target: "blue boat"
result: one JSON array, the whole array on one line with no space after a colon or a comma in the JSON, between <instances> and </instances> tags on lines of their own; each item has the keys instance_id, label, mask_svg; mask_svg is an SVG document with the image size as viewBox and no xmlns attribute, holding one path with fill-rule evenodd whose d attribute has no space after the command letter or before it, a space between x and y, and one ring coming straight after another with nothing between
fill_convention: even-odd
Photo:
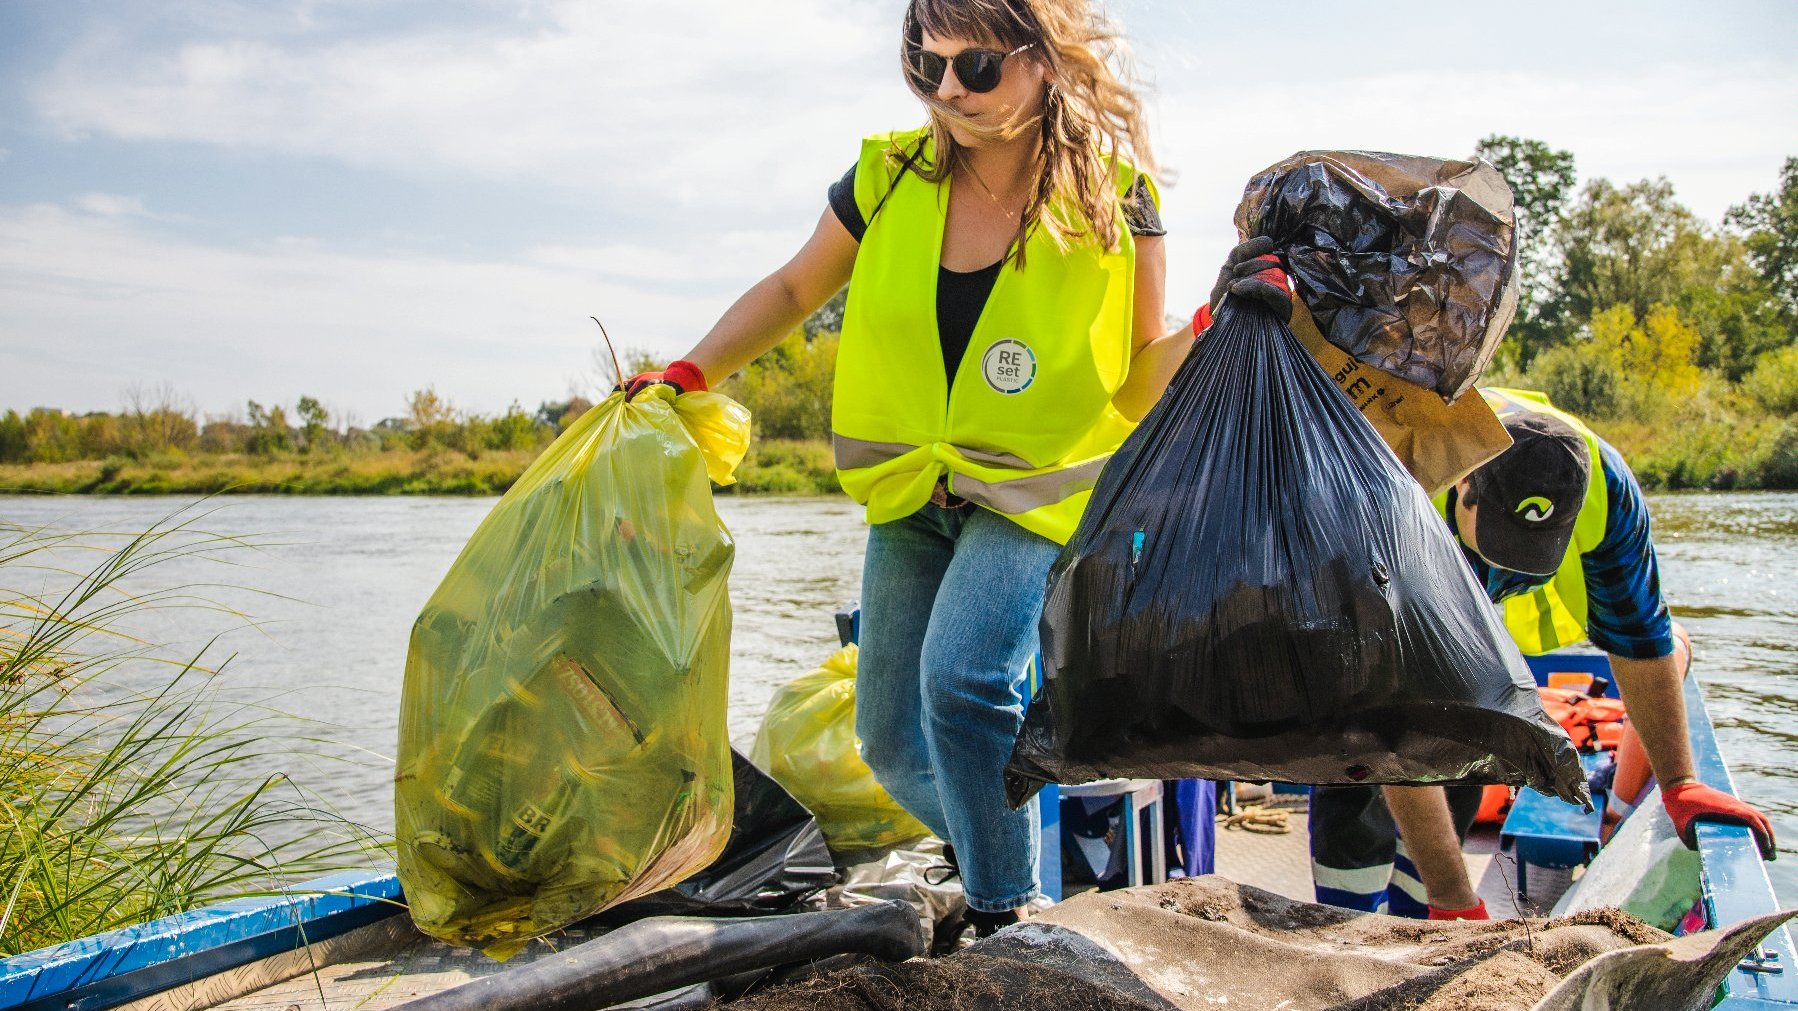
<instances>
[{"instance_id":1,"label":"blue boat","mask_svg":"<svg viewBox=\"0 0 1798 1011\"><path fill-rule=\"evenodd\" d=\"M492 975L554 951L536 944L506 966L426 940L411 927L397 877L387 868L307 881L279 894L238 900L0 960L0 1009L87 1011L120 1007L167 1009L290 1007L385 1007ZM1745 827L1705 824L1698 829L1704 927L1722 929L1780 908L1753 837ZM1596 819L1558 802L1524 791L1501 830L1502 845L1528 866L1545 868L1577 866L1597 850ZM1728 1011L1798 1010L1798 955L1783 925L1729 975L1716 1007ZM1720 753L1698 680L1685 682L1689 730L1701 780L1733 795L1733 781ZM1601 655L1562 653L1530 660L1539 683L1551 672L1582 671L1608 678L1608 661ZM362 961L393 965L394 952L409 952L407 964L387 972L330 973L329 968ZM602 927L581 925L562 933L563 946L605 933ZM309 999L258 1003L258 996L284 985ZM1306 867L1287 868L1303 878Z\"/></svg>"}]
</instances>

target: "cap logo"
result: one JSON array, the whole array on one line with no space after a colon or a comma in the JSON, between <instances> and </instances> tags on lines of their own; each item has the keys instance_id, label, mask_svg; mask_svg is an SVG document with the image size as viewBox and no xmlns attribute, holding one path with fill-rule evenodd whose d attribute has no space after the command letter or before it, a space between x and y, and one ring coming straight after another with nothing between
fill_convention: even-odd
<instances>
[{"instance_id":1,"label":"cap logo","mask_svg":"<svg viewBox=\"0 0 1798 1011\"><path fill-rule=\"evenodd\" d=\"M1554 504L1544 497L1538 496L1533 496L1520 502L1514 511L1529 523L1540 523L1546 521L1553 513L1555 509Z\"/></svg>"}]
</instances>

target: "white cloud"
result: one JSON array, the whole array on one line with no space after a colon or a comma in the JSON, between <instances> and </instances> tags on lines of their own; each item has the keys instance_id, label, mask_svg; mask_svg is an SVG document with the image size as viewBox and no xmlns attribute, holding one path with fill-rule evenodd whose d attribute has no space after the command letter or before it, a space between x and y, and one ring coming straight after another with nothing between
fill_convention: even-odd
<instances>
[{"instance_id":1,"label":"white cloud","mask_svg":"<svg viewBox=\"0 0 1798 1011\"><path fill-rule=\"evenodd\" d=\"M795 152L829 144L844 165L854 157L854 138L883 124L903 124L921 117L895 72L891 35L898 14L822 0L789 0L779 16L736 0L696 0L673 11L651 6L553 2L528 21L321 42L304 35L181 42L170 50L137 53L137 41L98 35L68 53L33 93L40 115L66 136L198 142L243 151L326 157L402 175L466 172L489 178L536 181L597 196L671 199L713 208L817 192L816 176L790 168Z\"/></svg>"},{"instance_id":2,"label":"white cloud","mask_svg":"<svg viewBox=\"0 0 1798 1011\"><path fill-rule=\"evenodd\" d=\"M1245 183L1257 171L1299 150L1354 148L1465 158L1481 137L1495 132L1536 138L1575 152L1582 181L1601 175L1621 182L1667 174L1683 202L1712 223L1751 193L1772 190L1783 158L1794 153L1791 132L1767 128L1798 115L1798 70L1745 66L1728 71L1699 67L1671 67L1652 72L1559 78L1475 72L1341 77L1323 88L1310 81L1257 83L1252 101L1242 101L1236 77L1226 74L1184 79L1163 90L1157 101L1161 158L1179 171L1178 184L1164 193L1164 215L1169 225L1169 311L1188 311L1207 295L1222 255L1235 240L1231 218Z\"/></svg>"},{"instance_id":3,"label":"white cloud","mask_svg":"<svg viewBox=\"0 0 1798 1011\"><path fill-rule=\"evenodd\" d=\"M314 240L277 241L245 252L160 236L128 217L105 217L44 205L0 209L0 405L107 409L129 385L170 381L210 412L231 409L245 398L288 403L304 393L370 420L399 412L405 392L431 383L460 406L492 413L516 398L528 406L563 393L570 380L588 371L598 335L586 316L599 315L616 341L671 356L690 347L736 294L777 263L803 238L803 231L672 238L657 250L661 257L710 264L676 291L647 282L643 250L622 246L531 250L516 259L465 262L429 257L346 254Z\"/></svg>"},{"instance_id":4,"label":"white cloud","mask_svg":"<svg viewBox=\"0 0 1798 1011\"><path fill-rule=\"evenodd\" d=\"M77 197L73 205L81 211L95 216L112 218L132 217L166 221L184 220L175 215L154 213L147 209L141 197L99 192L90 192Z\"/></svg>"},{"instance_id":5,"label":"white cloud","mask_svg":"<svg viewBox=\"0 0 1798 1011\"><path fill-rule=\"evenodd\" d=\"M551 0L467 9L419 28L366 31L364 5L320 2L284 11L206 0L172 34L103 20L29 90L39 118L64 137L183 143L268 159L319 158L407 180L459 175L500 181L490 192L554 189L621 223L593 241L447 256L343 251L419 244L369 221L369 235L266 236L237 251L188 238L127 182L53 206L0 207L0 403L108 407L130 383L171 379L213 410L246 396L281 402L305 392L371 419L396 411L405 391L433 381L459 402L484 411L555 394L590 362L592 313L622 342L672 355L688 348L742 289L796 249L822 209L822 186L851 162L858 135L920 121L892 63L900 0L791 0L778 8L726 0L692 0L673 8ZM1462 156L1485 133L1514 133L1575 151L1582 175L1628 180L1666 173L1696 212L1714 221L1728 204L1774 185L1798 108L1798 70L1685 52L1669 29L1664 50L1589 62L1571 56L1593 39L1546 40L1528 74L1504 60L1445 57L1432 67L1358 69L1352 58L1311 73L1339 40L1313 37L1294 68L1272 65L1253 25L1140 3L1140 53L1162 84L1151 98L1159 152L1182 176L1166 193L1170 313L1185 314L1208 294L1243 183L1255 171L1300 148L1357 147ZM234 221L177 222L237 235Z\"/></svg>"}]
</instances>

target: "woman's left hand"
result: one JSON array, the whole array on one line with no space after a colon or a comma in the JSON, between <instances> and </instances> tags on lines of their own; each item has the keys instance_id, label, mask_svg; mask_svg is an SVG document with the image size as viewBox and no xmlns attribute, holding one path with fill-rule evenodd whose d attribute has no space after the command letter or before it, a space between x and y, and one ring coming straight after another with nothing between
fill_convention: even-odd
<instances>
[{"instance_id":1,"label":"woman's left hand","mask_svg":"<svg viewBox=\"0 0 1798 1011\"><path fill-rule=\"evenodd\" d=\"M1263 304L1284 322L1290 322L1292 311L1292 289L1290 281L1276 254L1273 239L1266 237L1255 237L1239 244L1231 250L1212 290L1209 307L1214 316L1226 294L1231 294Z\"/></svg>"}]
</instances>

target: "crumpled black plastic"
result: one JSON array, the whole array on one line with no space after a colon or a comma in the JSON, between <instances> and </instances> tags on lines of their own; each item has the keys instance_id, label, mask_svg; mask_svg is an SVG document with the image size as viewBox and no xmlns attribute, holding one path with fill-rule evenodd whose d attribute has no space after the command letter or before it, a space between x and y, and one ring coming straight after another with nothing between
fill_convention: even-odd
<instances>
[{"instance_id":1,"label":"crumpled black plastic","mask_svg":"<svg viewBox=\"0 0 1798 1011\"><path fill-rule=\"evenodd\" d=\"M1044 673L1005 774L1009 799L1019 805L1045 781L1082 782L1105 778L1273 780L1312 784L1470 782L1525 784L1577 803L1588 799L1584 775L1567 735L1544 714L1528 668L1424 492L1293 335L1265 309L1232 297L1155 408L1107 464L1077 531L1053 567L1041 630Z\"/></svg>"},{"instance_id":2,"label":"crumpled black plastic","mask_svg":"<svg viewBox=\"0 0 1798 1011\"><path fill-rule=\"evenodd\" d=\"M837 876L832 857L816 820L792 795L733 748L731 752L734 806L730 838L718 859L673 887L620 905L606 915L609 920L631 920L654 915L758 915L788 911L810 896L834 883Z\"/></svg>"},{"instance_id":3,"label":"crumpled black plastic","mask_svg":"<svg viewBox=\"0 0 1798 1011\"><path fill-rule=\"evenodd\" d=\"M1246 188L1234 219L1244 236L1270 236L1280 249L1298 291L1328 342L1369 365L1434 391L1450 402L1472 387L1492 357L1516 310L1517 251L1514 200L1508 184L1492 164L1357 151L1301 152L1255 175Z\"/></svg>"}]
</instances>

